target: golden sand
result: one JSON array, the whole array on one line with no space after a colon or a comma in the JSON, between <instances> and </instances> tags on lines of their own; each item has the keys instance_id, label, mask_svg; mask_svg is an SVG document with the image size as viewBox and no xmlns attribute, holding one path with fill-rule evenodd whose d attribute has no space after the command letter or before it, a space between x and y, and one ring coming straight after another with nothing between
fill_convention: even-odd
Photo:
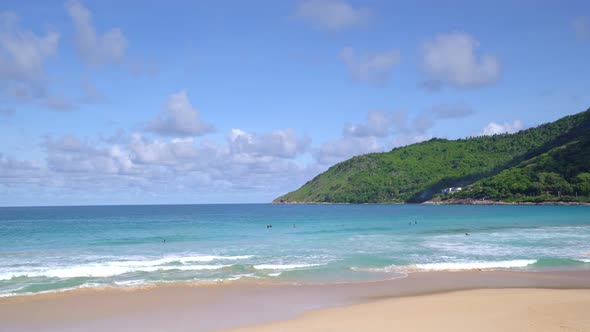
<instances>
[{"instance_id":1,"label":"golden sand","mask_svg":"<svg viewBox=\"0 0 590 332\"><path fill-rule=\"evenodd\" d=\"M590 271L517 272L505 271L442 272L414 273L403 279L346 284L311 284L299 285L240 282L195 286L184 284L169 284L143 288L123 289L85 289L60 293L0 298L0 332L20 332L24 331L47 332L81 331L170 332L196 332L215 331L243 327L235 331L507 331L590 331Z\"/></svg>"},{"instance_id":2,"label":"golden sand","mask_svg":"<svg viewBox=\"0 0 590 332\"><path fill-rule=\"evenodd\" d=\"M264 332L268 331L295 332L307 331L312 332L351 332L369 331L373 332L408 331L512 331L516 332L529 331L541 332L558 331L590 331L590 290L507 289L488 289L461 291L438 294L397 298L350 306L317 310L307 313L300 317L290 320L230 330L232 332Z\"/></svg>"}]
</instances>

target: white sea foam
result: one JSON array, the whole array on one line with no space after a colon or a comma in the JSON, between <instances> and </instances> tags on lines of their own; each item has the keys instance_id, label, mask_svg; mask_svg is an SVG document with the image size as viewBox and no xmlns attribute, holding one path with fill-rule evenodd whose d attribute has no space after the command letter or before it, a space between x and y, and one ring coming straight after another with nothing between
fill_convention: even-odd
<instances>
[{"instance_id":1,"label":"white sea foam","mask_svg":"<svg viewBox=\"0 0 590 332\"><path fill-rule=\"evenodd\" d=\"M137 280L118 281L115 281L113 284L117 286L133 286L144 285L148 283L143 279L139 279Z\"/></svg>"},{"instance_id":2,"label":"white sea foam","mask_svg":"<svg viewBox=\"0 0 590 332\"><path fill-rule=\"evenodd\" d=\"M258 270L286 270L302 268L318 266L322 265L324 264L260 264L258 265L254 265L254 268Z\"/></svg>"},{"instance_id":3,"label":"white sea foam","mask_svg":"<svg viewBox=\"0 0 590 332\"><path fill-rule=\"evenodd\" d=\"M177 260L183 263L192 262L210 262L216 260L240 260L249 259L255 256L250 255L241 255L239 256L197 256L181 257L181 258Z\"/></svg>"},{"instance_id":4,"label":"white sea foam","mask_svg":"<svg viewBox=\"0 0 590 332\"><path fill-rule=\"evenodd\" d=\"M0 298L4 297L23 296L28 296L42 294L61 293L79 289L90 288L97 288L106 286L96 283L86 283L73 287L71 287L41 291L33 292L26 292L22 293L16 292L12 292L0 293ZM19 289L20 290L23 288Z\"/></svg>"},{"instance_id":5,"label":"white sea foam","mask_svg":"<svg viewBox=\"0 0 590 332\"><path fill-rule=\"evenodd\" d=\"M133 260L115 261L106 263L104 264L115 266L156 266L174 263L176 262L180 263L185 264L193 262L211 262L217 260L240 260L249 259L255 256L250 255L228 256L224 256L208 255L206 256L169 256L158 259L148 260Z\"/></svg>"},{"instance_id":6,"label":"white sea foam","mask_svg":"<svg viewBox=\"0 0 590 332\"><path fill-rule=\"evenodd\" d=\"M443 262L437 263L417 264L401 266L395 265L391 265L383 267L367 268L351 267L351 270L361 272L378 272L383 273L402 272L425 271L452 271L467 270L490 269L500 269L519 268L528 266L537 262L537 260L511 260L507 261L481 261L459 262Z\"/></svg>"},{"instance_id":7,"label":"white sea foam","mask_svg":"<svg viewBox=\"0 0 590 332\"><path fill-rule=\"evenodd\" d=\"M31 277L69 278L80 277L109 277L134 272L147 272L177 270L187 271L194 270L211 270L220 269L229 266L224 264L193 264L196 263L207 263L215 261L232 261L248 259L255 256L249 255L228 256L210 255L197 255L193 256L168 256L156 259L137 259L137 256L132 259L97 262L68 266L53 266L33 268L25 270L8 270L0 274L0 280L7 280L20 276Z\"/></svg>"},{"instance_id":8,"label":"white sea foam","mask_svg":"<svg viewBox=\"0 0 590 332\"><path fill-rule=\"evenodd\" d=\"M537 260L510 260L506 261L482 261L460 262L444 262L438 263L416 264L409 267L414 267L418 270L445 271L446 270L473 270L480 269L515 268L524 267L528 266L537 262Z\"/></svg>"},{"instance_id":9,"label":"white sea foam","mask_svg":"<svg viewBox=\"0 0 590 332\"><path fill-rule=\"evenodd\" d=\"M244 278L248 278L259 279L261 278L252 273L247 273L249 274L240 274L229 277L225 279L221 279L220 281L233 281L238 280Z\"/></svg>"},{"instance_id":10,"label":"white sea foam","mask_svg":"<svg viewBox=\"0 0 590 332\"><path fill-rule=\"evenodd\" d=\"M381 267L365 268L357 267L353 267L349 268L353 271L360 272L378 272L385 273L398 272L400 271L400 267L396 265L389 265L391 266Z\"/></svg>"},{"instance_id":11,"label":"white sea foam","mask_svg":"<svg viewBox=\"0 0 590 332\"><path fill-rule=\"evenodd\" d=\"M109 277L134 272L144 272L167 271L179 270L183 271L204 270L217 270L231 265L192 265L170 266L120 266L97 264L89 264L85 265L44 269L34 269L26 271L12 271L0 273L0 280L8 280L17 277L38 277L61 278L90 277Z\"/></svg>"}]
</instances>

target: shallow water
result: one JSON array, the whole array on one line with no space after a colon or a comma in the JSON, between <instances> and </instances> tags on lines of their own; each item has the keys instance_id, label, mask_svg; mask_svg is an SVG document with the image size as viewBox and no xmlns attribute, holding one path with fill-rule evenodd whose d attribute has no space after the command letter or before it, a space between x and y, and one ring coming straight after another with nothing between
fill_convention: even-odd
<instances>
[{"instance_id":1,"label":"shallow water","mask_svg":"<svg viewBox=\"0 0 590 332\"><path fill-rule=\"evenodd\" d=\"M433 206L411 205L198 205L0 208L0 295L45 292L72 288L111 285L138 285L157 282L233 280L247 278L293 282L343 282L397 278L416 271L436 270L491 269L541 270L590 269L590 207L578 206Z\"/></svg>"}]
</instances>

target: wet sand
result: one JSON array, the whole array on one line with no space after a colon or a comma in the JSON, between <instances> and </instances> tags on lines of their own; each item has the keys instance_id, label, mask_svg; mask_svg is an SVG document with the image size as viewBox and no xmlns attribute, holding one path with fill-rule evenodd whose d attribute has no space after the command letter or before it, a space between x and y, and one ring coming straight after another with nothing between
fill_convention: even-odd
<instances>
[{"instance_id":1,"label":"wet sand","mask_svg":"<svg viewBox=\"0 0 590 332\"><path fill-rule=\"evenodd\" d=\"M484 271L440 272L413 273L406 278L376 282L345 284L311 285L262 284L252 281L241 281L212 285L190 286L186 284L174 284L131 290L113 289L94 290L88 289L41 295L0 298L0 331L208 331L250 326L262 328L260 324L288 320L304 315L295 322L312 319L313 325L303 329L312 331L341 330L337 327L315 330L317 315L333 314L330 310L341 311L358 329L364 318L357 315L355 310L365 311L362 306L386 305L375 309L382 313L389 312L390 305L399 306L398 301L411 301L422 319L436 315L436 310L426 311L420 308L434 303L452 308L451 304L455 305L454 294L464 294L463 299L477 299L482 294L496 294L489 289L503 289L496 291L507 296L511 294L521 299L530 298L532 302L523 302L523 306L539 303L542 312L546 301L550 312L554 312L548 301L557 296L564 301L573 315L583 309L585 313L590 313L590 271L530 272ZM501 311L503 301L516 305L518 301L506 297L493 300ZM477 307L475 303L464 302L465 307L455 308L477 308L470 311L479 313L489 309ZM516 314L523 308L506 306L502 314ZM562 297L543 289L569 289ZM448 292L461 290L477 290L464 293ZM267 325L265 329L276 330L274 325ZM492 318L481 317L482 322ZM578 295L570 297L569 293Z\"/></svg>"}]
</instances>

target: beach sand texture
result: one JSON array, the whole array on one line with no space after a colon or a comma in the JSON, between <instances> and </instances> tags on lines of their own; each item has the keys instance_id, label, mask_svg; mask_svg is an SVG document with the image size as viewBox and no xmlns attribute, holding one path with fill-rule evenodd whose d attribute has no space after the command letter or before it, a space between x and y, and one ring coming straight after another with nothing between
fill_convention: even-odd
<instances>
[{"instance_id":1,"label":"beach sand texture","mask_svg":"<svg viewBox=\"0 0 590 332\"><path fill-rule=\"evenodd\" d=\"M368 303L342 307L323 309L307 313L300 317L290 320L230 330L233 332L266 332L275 331L286 332L307 331L311 332L412 331L534 331L538 332L561 331L590 331L590 290L507 289L487 289L485 290L473 290L389 299Z\"/></svg>"},{"instance_id":2,"label":"beach sand texture","mask_svg":"<svg viewBox=\"0 0 590 332\"><path fill-rule=\"evenodd\" d=\"M190 286L185 283L142 288L96 290L92 289L28 296L0 298L0 332L38 331L51 332L90 331L197 332L236 329L242 331L590 331L590 271L569 271L534 273L524 273L505 271L476 272L442 272L416 273L402 279L348 284L291 285L279 284L259 284L255 282L236 282L205 286Z\"/></svg>"}]
</instances>

